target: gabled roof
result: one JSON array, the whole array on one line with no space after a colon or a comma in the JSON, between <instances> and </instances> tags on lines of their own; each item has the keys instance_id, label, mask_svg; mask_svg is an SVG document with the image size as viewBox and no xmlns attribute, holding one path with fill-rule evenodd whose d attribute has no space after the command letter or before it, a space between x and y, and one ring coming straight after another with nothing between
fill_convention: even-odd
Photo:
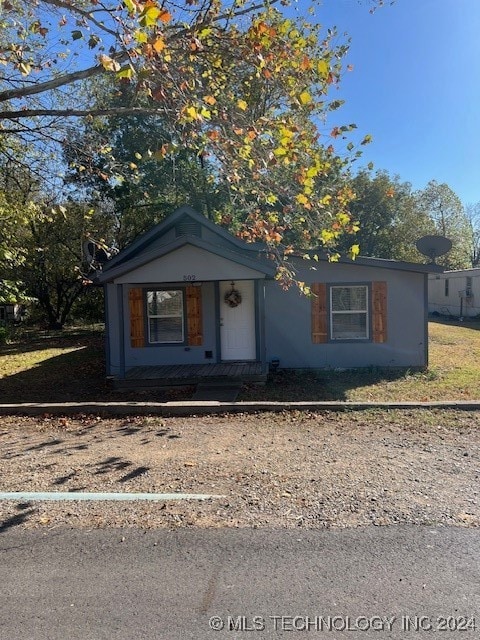
<instances>
[{"instance_id":1,"label":"gabled roof","mask_svg":"<svg viewBox=\"0 0 480 640\"><path fill-rule=\"evenodd\" d=\"M257 255L251 253L246 255L238 251L232 251L222 246L215 245L195 236L182 236L173 241L155 249L148 251L144 251L135 255L129 259L113 266L99 275L96 280L97 283L102 284L111 281L152 261L160 258L184 246L189 245L205 250L213 254L249 268L256 271L272 277L275 275L275 265L262 254L258 255L258 248Z\"/></svg>"},{"instance_id":2,"label":"gabled roof","mask_svg":"<svg viewBox=\"0 0 480 640\"><path fill-rule=\"evenodd\" d=\"M164 220L139 237L104 265L103 272L98 274L95 283L100 284L108 282L186 245L191 245L273 277L276 271L274 263L267 258L267 247L262 243L246 243L211 221L188 206L182 206ZM441 273L445 269L433 264L419 264L378 258L358 257L354 261L343 257L338 260L343 264L426 273ZM183 223L188 232L167 243L150 248L160 238ZM219 238L218 244L208 241L197 235L191 235L188 231L190 225L200 225ZM329 260L320 250L304 252L313 255L318 255L318 259L322 261ZM301 255L296 255L297 258L301 259Z\"/></svg>"},{"instance_id":3,"label":"gabled roof","mask_svg":"<svg viewBox=\"0 0 480 640\"><path fill-rule=\"evenodd\" d=\"M104 265L104 272L108 271L117 265L131 259L135 256L147 249L147 247L169 231L185 218L188 218L194 222L196 222L228 242L242 251L257 252L266 250L263 244L255 243L247 243L237 238L221 227L207 219L207 218L190 207L186 205L179 208L162 221L137 238L130 244Z\"/></svg>"}]
</instances>

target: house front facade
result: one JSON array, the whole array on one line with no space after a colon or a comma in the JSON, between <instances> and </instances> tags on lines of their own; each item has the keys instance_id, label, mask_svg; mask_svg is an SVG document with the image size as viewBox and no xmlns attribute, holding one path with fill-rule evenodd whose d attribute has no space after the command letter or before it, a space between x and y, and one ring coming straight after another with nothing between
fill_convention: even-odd
<instances>
[{"instance_id":1,"label":"house front facade","mask_svg":"<svg viewBox=\"0 0 480 640\"><path fill-rule=\"evenodd\" d=\"M241 241L188 207L182 207L161 223L139 238L109 262L97 279L106 290L107 374L120 379L141 368L175 365L193 365L257 363L264 373L274 361L282 368L309 369L367 367L424 367L428 359L427 301L427 266L386 260L360 258L333 263L292 258L298 279L311 285L312 296L302 295L294 285L285 292L275 279L275 265L267 256L265 246Z\"/></svg>"}]
</instances>

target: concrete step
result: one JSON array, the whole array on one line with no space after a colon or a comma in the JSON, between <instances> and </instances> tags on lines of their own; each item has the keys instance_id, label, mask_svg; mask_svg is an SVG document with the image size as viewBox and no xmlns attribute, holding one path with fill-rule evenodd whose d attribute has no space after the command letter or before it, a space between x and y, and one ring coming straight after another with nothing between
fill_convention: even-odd
<instances>
[{"instance_id":1,"label":"concrete step","mask_svg":"<svg viewBox=\"0 0 480 640\"><path fill-rule=\"evenodd\" d=\"M202 383L197 385L196 391L192 398L193 401L211 401L234 402L239 394L241 388L240 384L229 384L225 383L219 384L214 384Z\"/></svg>"}]
</instances>

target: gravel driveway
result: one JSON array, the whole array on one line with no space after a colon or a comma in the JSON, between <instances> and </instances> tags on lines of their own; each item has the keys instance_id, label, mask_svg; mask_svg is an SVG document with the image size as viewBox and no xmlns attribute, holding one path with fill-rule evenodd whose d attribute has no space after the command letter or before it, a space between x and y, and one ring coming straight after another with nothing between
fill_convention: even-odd
<instances>
[{"instance_id":1,"label":"gravel driveway","mask_svg":"<svg viewBox=\"0 0 480 640\"><path fill-rule=\"evenodd\" d=\"M71 526L76 527L289 527L320 528L399 524L480 526L479 486L480 472L480 413L464 411L368 411L352 412L296 413L174 418L145 417L121 419L103 419L95 416L26 418L2 416L0 430L0 489L6 491L184 492L220 494L226 497L205 502L133 503L19 503L0 502L0 531L12 526L39 527Z\"/></svg>"}]
</instances>

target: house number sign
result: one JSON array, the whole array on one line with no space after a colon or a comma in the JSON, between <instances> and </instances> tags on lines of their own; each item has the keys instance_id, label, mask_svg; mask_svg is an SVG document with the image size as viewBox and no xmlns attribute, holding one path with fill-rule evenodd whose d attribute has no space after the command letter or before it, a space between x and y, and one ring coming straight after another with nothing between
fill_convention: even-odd
<instances>
[{"instance_id":1,"label":"house number sign","mask_svg":"<svg viewBox=\"0 0 480 640\"><path fill-rule=\"evenodd\" d=\"M189 282L193 282L196 281L196 275L194 274L187 274L183 275L183 281Z\"/></svg>"}]
</instances>

